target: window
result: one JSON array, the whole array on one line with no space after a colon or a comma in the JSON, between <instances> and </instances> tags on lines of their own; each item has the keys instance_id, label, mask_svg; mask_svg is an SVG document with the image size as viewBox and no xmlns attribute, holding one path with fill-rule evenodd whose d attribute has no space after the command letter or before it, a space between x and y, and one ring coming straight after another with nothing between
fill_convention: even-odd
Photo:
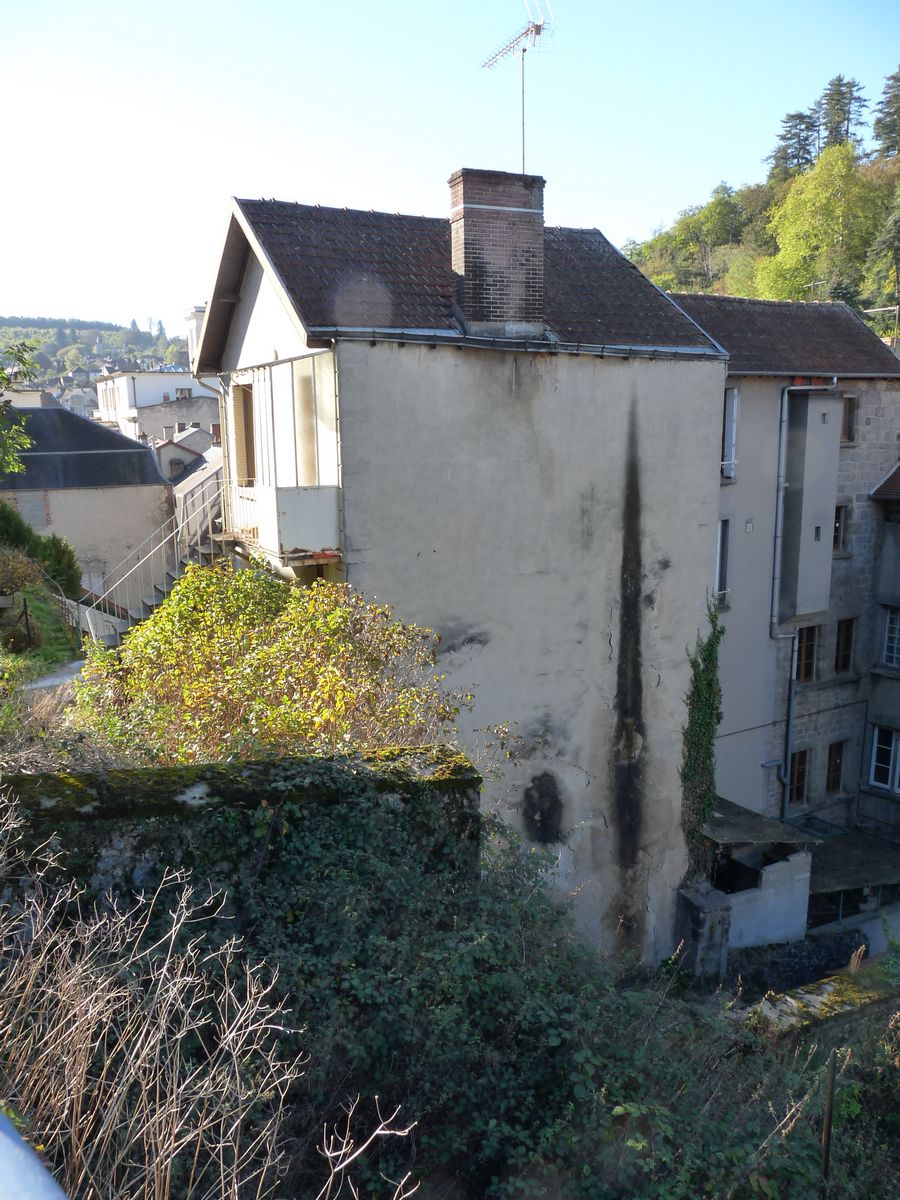
<instances>
[{"instance_id":1,"label":"window","mask_svg":"<svg viewBox=\"0 0 900 1200\"><path fill-rule=\"evenodd\" d=\"M832 794L839 793L842 789L842 777L844 752L845 744L843 740L829 744L826 775L826 794Z\"/></svg>"},{"instance_id":2,"label":"window","mask_svg":"<svg viewBox=\"0 0 900 1200\"><path fill-rule=\"evenodd\" d=\"M240 486L254 486L256 473L253 398L253 387L237 385L233 390L233 412L235 436L235 482Z\"/></svg>"},{"instance_id":3,"label":"window","mask_svg":"<svg viewBox=\"0 0 900 1200\"><path fill-rule=\"evenodd\" d=\"M213 443L217 445L221 444L221 427L219 423L211 423L211 432Z\"/></svg>"},{"instance_id":4,"label":"window","mask_svg":"<svg viewBox=\"0 0 900 1200\"><path fill-rule=\"evenodd\" d=\"M188 400L192 399L192 388L188 387L175 387L175 397L176 401L183 400Z\"/></svg>"},{"instance_id":5,"label":"window","mask_svg":"<svg viewBox=\"0 0 900 1200\"><path fill-rule=\"evenodd\" d=\"M792 806L806 803L807 793L808 751L804 749L792 753L790 764L789 791L789 802Z\"/></svg>"},{"instance_id":6,"label":"window","mask_svg":"<svg viewBox=\"0 0 900 1200\"><path fill-rule=\"evenodd\" d=\"M838 620L834 665L835 674L849 673L852 669L852 660L854 629L855 621L852 617Z\"/></svg>"},{"instance_id":7,"label":"window","mask_svg":"<svg viewBox=\"0 0 900 1200\"><path fill-rule=\"evenodd\" d=\"M835 507L833 542L833 553L841 553L847 548L846 543L847 505L839 505Z\"/></svg>"},{"instance_id":8,"label":"window","mask_svg":"<svg viewBox=\"0 0 900 1200\"><path fill-rule=\"evenodd\" d=\"M726 519L719 522L718 531L716 573L716 585L713 599L716 608L721 609L728 607L728 555L730 522Z\"/></svg>"},{"instance_id":9,"label":"window","mask_svg":"<svg viewBox=\"0 0 900 1200\"><path fill-rule=\"evenodd\" d=\"M846 396L843 399L843 403L841 437L841 442L853 442L855 438L856 417L857 403L856 397Z\"/></svg>"},{"instance_id":10,"label":"window","mask_svg":"<svg viewBox=\"0 0 900 1200\"><path fill-rule=\"evenodd\" d=\"M739 390L735 388L727 388L724 395L721 460L721 477L728 480L735 478L736 458L736 438L739 403Z\"/></svg>"},{"instance_id":11,"label":"window","mask_svg":"<svg viewBox=\"0 0 900 1200\"><path fill-rule=\"evenodd\" d=\"M900 608L886 605L884 609L885 615L881 659L884 664L891 667L900 668Z\"/></svg>"},{"instance_id":12,"label":"window","mask_svg":"<svg viewBox=\"0 0 900 1200\"><path fill-rule=\"evenodd\" d=\"M815 678L817 636L818 626L813 626L798 628L797 635L797 658L795 678L796 682L812 682Z\"/></svg>"},{"instance_id":13,"label":"window","mask_svg":"<svg viewBox=\"0 0 900 1200\"><path fill-rule=\"evenodd\" d=\"M887 789L900 794L900 732L886 727L875 727L870 772L870 783L874 786Z\"/></svg>"}]
</instances>

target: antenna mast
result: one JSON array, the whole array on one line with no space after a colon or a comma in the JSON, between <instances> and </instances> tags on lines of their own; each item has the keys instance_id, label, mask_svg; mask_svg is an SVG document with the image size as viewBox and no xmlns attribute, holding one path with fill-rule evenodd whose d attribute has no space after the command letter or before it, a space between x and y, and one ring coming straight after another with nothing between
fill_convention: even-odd
<instances>
[{"instance_id":1,"label":"antenna mast","mask_svg":"<svg viewBox=\"0 0 900 1200\"><path fill-rule=\"evenodd\" d=\"M542 0L523 0L528 20L527 24L516 34L481 63L482 68L491 69L501 61L517 51L520 53L521 97L521 145L522 175L525 173L525 55L529 47L537 47L543 33L548 32L553 13L550 0L545 0L549 16L544 16Z\"/></svg>"}]
</instances>

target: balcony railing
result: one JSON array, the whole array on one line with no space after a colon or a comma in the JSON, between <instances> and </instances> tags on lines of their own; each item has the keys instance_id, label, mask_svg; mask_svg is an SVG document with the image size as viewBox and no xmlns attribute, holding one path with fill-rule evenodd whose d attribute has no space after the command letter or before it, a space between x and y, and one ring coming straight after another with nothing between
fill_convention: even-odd
<instances>
[{"instance_id":1,"label":"balcony railing","mask_svg":"<svg viewBox=\"0 0 900 1200\"><path fill-rule=\"evenodd\" d=\"M231 483L226 490L225 534L237 540L246 542L248 547L288 565L323 557L338 557L340 540L339 521L340 488L336 486L281 487L248 486Z\"/></svg>"}]
</instances>

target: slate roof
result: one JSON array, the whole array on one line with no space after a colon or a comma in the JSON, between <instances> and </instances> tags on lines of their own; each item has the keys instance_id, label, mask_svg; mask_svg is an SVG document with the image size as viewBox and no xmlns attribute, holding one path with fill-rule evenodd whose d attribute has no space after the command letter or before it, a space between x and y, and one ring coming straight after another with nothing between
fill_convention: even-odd
<instances>
[{"instance_id":1,"label":"slate roof","mask_svg":"<svg viewBox=\"0 0 900 1200\"><path fill-rule=\"evenodd\" d=\"M0 477L0 490L9 491L110 487L133 485L165 485L152 451L117 432L65 409L23 409L25 429L33 444L20 455L25 471Z\"/></svg>"},{"instance_id":2,"label":"slate roof","mask_svg":"<svg viewBox=\"0 0 900 1200\"><path fill-rule=\"evenodd\" d=\"M900 500L900 464L898 464L887 477L875 488L871 494L873 499L884 500Z\"/></svg>"},{"instance_id":3,"label":"slate roof","mask_svg":"<svg viewBox=\"0 0 900 1200\"><path fill-rule=\"evenodd\" d=\"M695 294L673 294L671 298L716 339L730 354L729 373L733 375L827 376L836 375L852 378L900 376L900 361L846 304L840 303L773 301Z\"/></svg>"},{"instance_id":4,"label":"slate roof","mask_svg":"<svg viewBox=\"0 0 900 1200\"><path fill-rule=\"evenodd\" d=\"M453 311L454 277L451 267L450 225L448 219L319 207L271 200L236 200L236 208L258 242L307 329L369 329L462 333ZM672 347L700 353L718 353L711 340L596 229L545 228L545 320L560 342L596 346ZM215 369L216 345L221 346L230 318L223 295L236 289L246 256L240 253L236 224L232 224L207 322L201 369ZM217 296L223 308L216 312Z\"/></svg>"}]
</instances>

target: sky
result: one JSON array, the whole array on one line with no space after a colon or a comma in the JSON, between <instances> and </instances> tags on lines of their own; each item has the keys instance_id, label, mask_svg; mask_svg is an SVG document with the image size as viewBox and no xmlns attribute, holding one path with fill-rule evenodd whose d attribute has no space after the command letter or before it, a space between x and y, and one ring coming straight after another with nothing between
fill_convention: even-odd
<instances>
[{"instance_id":1,"label":"sky","mask_svg":"<svg viewBox=\"0 0 900 1200\"><path fill-rule=\"evenodd\" d=\"M0 314L147 323L162 320L169 336L184 333L184 312L209 297L234 195L439 216L449 213L447 178L459 166L521 171L520 64L517 54L486 70L480 64L526 24L522 0L151 0L27 0L3 11L0 85L6 135L0 201ZM552 33L526 55L526 171L544 175L547 224L599 227L616 244L645 238L726 181L735 187L762 179L785 112L809 107L836 73L858 78L872 106L879 100L885 77L898 69L895 0L759 0L742 4L713 0L552 0Z\"/></svg>"}]
</instances>

